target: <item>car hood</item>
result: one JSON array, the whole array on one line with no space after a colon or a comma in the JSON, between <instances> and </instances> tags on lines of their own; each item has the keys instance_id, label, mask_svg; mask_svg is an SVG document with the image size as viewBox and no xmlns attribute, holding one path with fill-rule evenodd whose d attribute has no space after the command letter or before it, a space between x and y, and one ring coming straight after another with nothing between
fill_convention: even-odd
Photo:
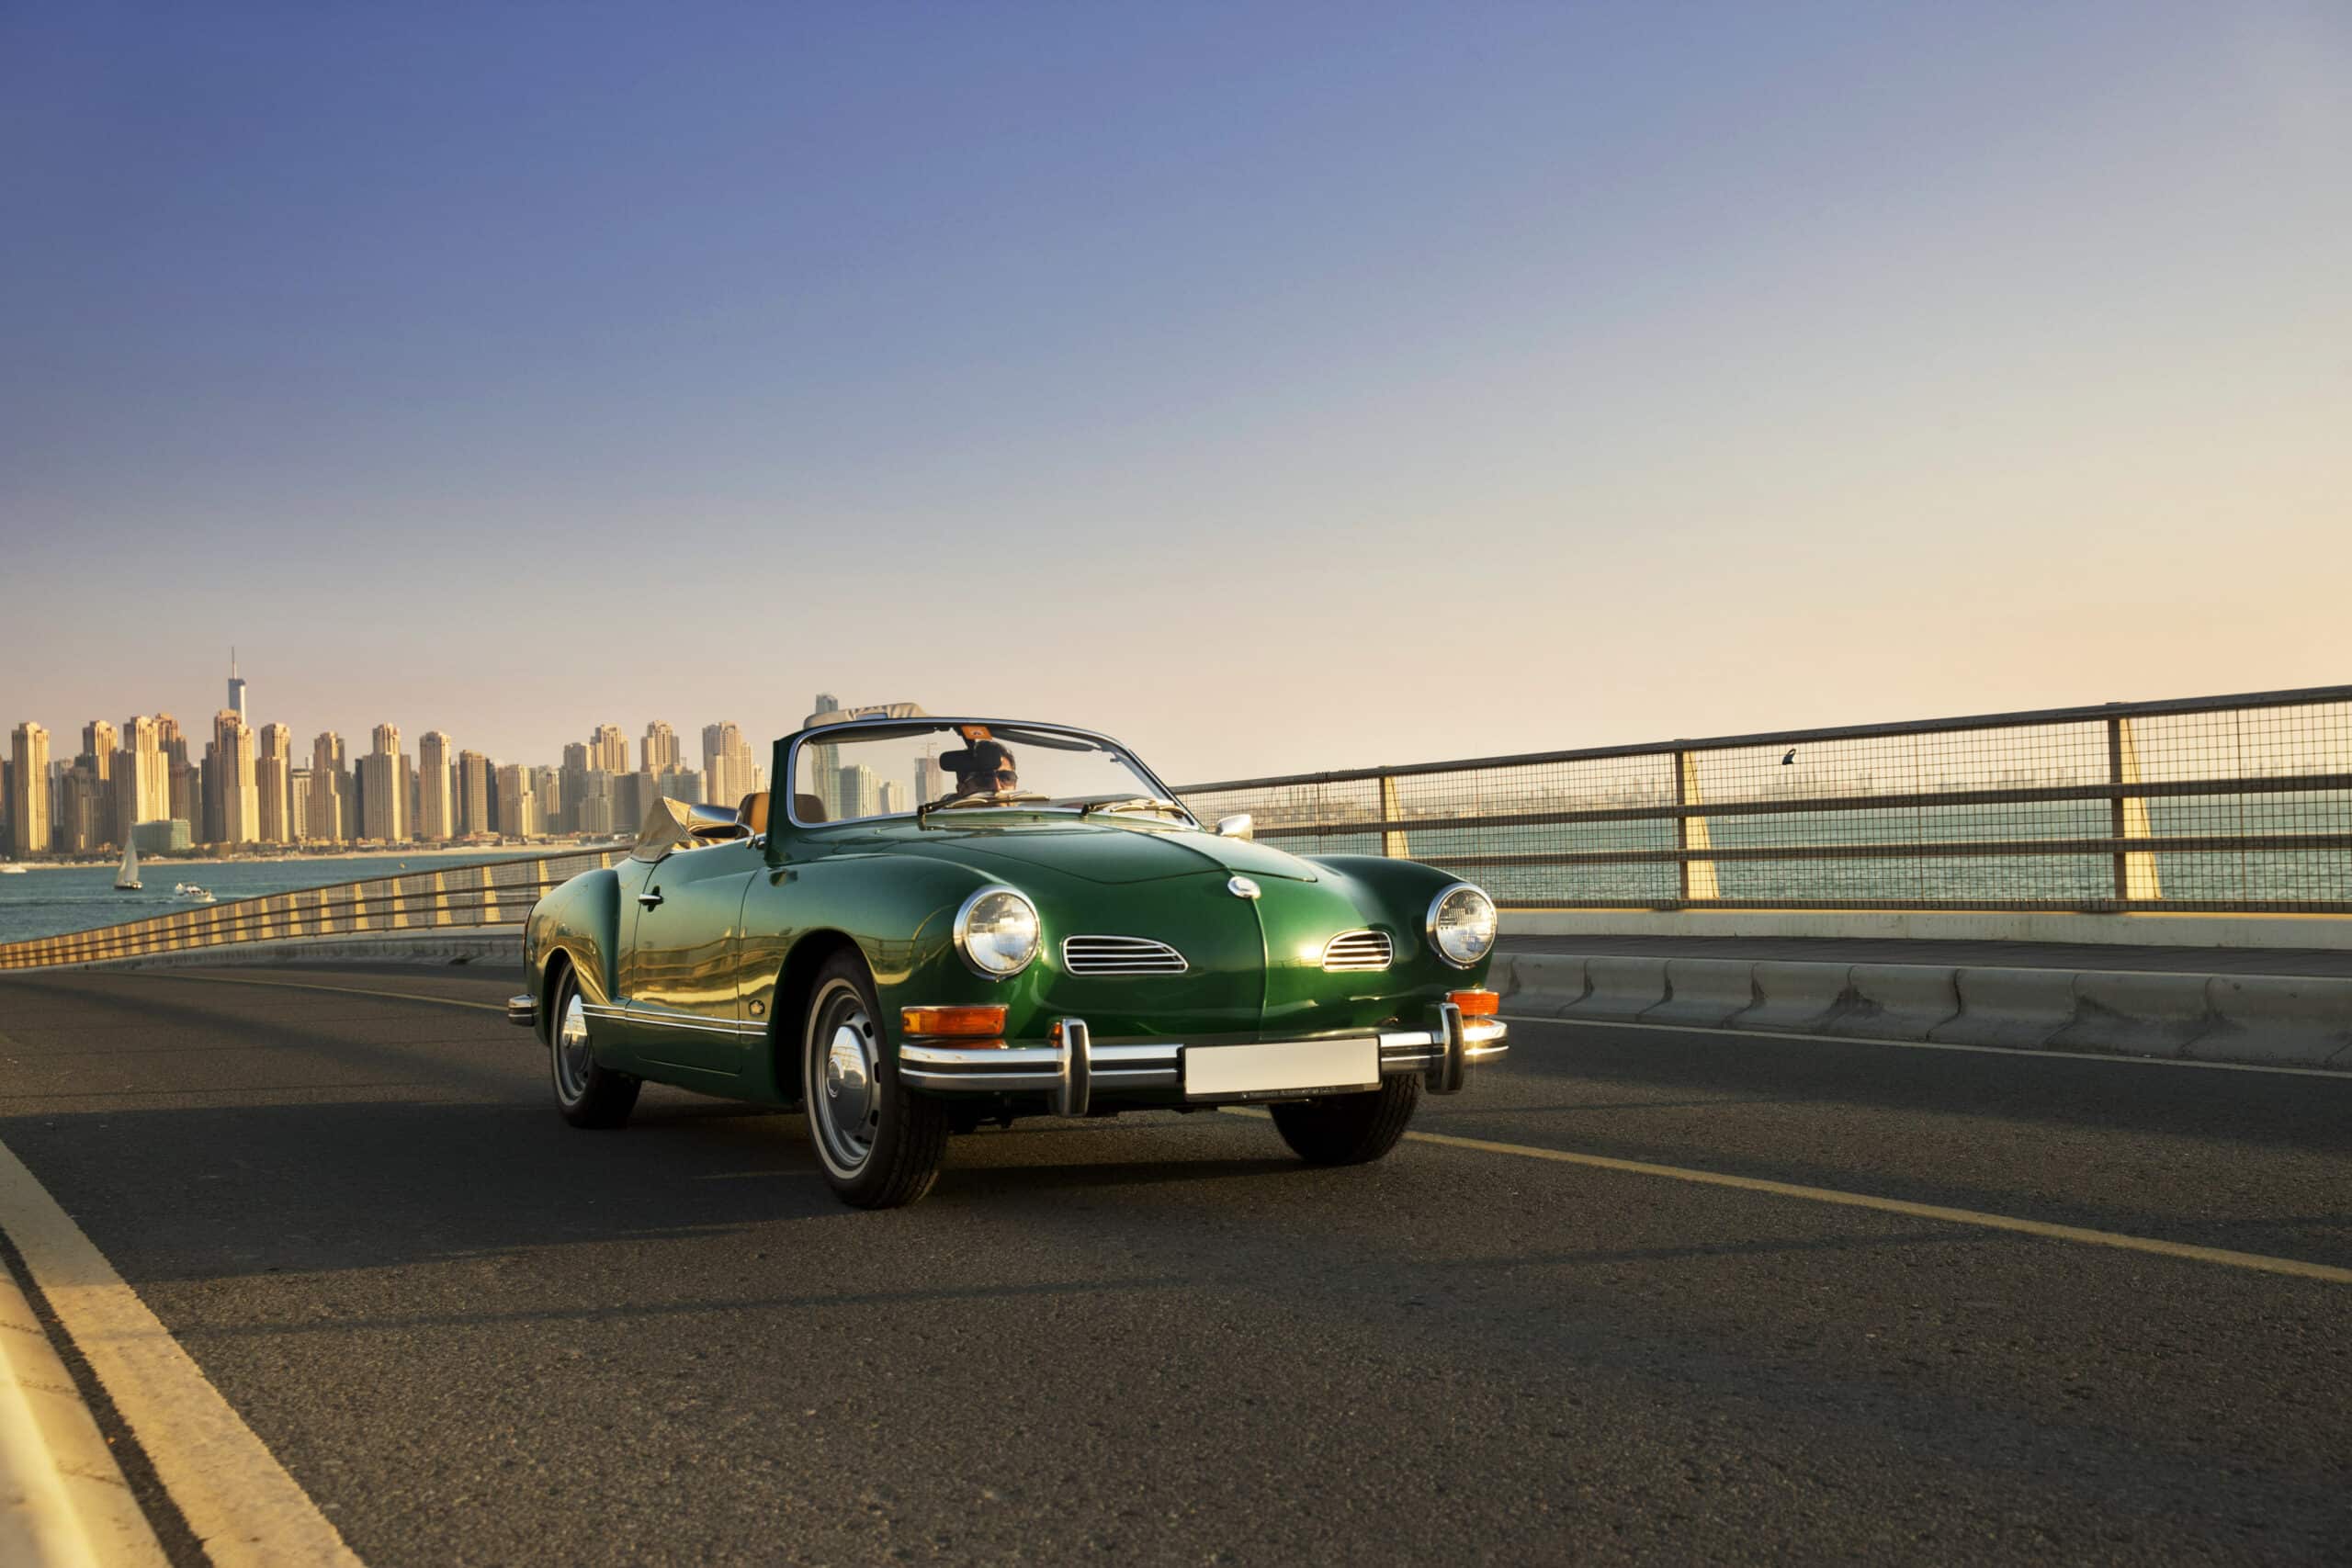
<instances>
[{"instance_id":1,"label":"car hood","mask_svg":"<svg viewBox=\"0 0 2352 1568\"><path fill-rule=\"evenodd\" d=\"M1022 819L999 824L944 827L934 816L928 826L899 825L885 830L891 852L931 856L959 862L993 875L1010 875L1019 867L1037 867L1064 875L1106 885L1133 884L1216 872L1303 882L1318 881L1318 868L1300 858L1254 842L1193 830L1125 825L1117 822Z\"/></svg>"}]
</instances>

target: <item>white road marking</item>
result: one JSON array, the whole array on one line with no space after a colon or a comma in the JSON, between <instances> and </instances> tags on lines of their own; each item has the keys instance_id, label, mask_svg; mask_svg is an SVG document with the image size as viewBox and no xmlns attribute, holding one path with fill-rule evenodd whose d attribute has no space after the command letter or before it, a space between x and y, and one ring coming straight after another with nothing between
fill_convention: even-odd
<instances>
[{"instance_id":1,"label":"white road marking","mask_svg":"<svg viewBox=\"0 0 2352 1568\"><path fill-rule=\"evenodd\" d=\"M12 1152L0 1144L0 1226L14 1242L37 1286L146 1452L161 1482L218 1568L297 1568L297 1564L356 1568L359 1562L330 1523L103 1256Z\"/></svg>"},{"instance_id":2,"label":"white road marking","mask_svg":"<svg viewBox=\"0 0 2352 1568\"><path fill-rule=\"evenodd\" d=\"M385 998L504 1013L503 1004L481 1002L432 995L311 983L232 976L155 973L141 976L145 978L300 989Z\"/></svg>"},{"instance_id":3,"label":"white road marking","mask_svg":"<svg viewBox=\"0 0 2352 1568\"><path fill-rule=\"evenodd\" d=\"M1407 1131L1405 1139L1439 1145L1651 1177L2036 1236L2341 1284L2352 1284L2352 1269L2165 1240L1834 1190L1543 1147L1433 1133ZM1267 1117L1261 1109L1224 1107L1227 1114Z\"/></svg>"},{"instance_id":4,"label":"white road marking","mask_svg":"<svg viewBox=\"0 0 2352 1568\"><path fill-rule=\"evenodd\" d=\"M2352 1073L2337 1069L2199 1061L2177 1058L2133 1056L2117 1054L1947 1043L1905 1041L1869 1036L1837 1036L1781 1031L1532 1015L1501 1015L1510 1023L1643 1030L1724 1035L1752 1041L1796 1041L1853 1045L1874 1045L1931 1051L1984 1054L2030 1059L2051 1058L2121 1065L2310 1077L2352 1083Z\"/></svg>"}]
</instances>

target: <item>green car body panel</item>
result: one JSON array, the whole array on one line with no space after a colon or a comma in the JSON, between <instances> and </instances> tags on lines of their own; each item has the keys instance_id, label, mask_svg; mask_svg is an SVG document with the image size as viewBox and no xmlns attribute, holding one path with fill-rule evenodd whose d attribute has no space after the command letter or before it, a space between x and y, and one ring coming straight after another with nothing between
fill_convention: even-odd
<instances>
[{"instance_id":1,"label":"green car body panel","mask_svg":"<svg viewBox=\"0 0 2352 1568\"><path fill-rule=\"evenodd\" d=\"M596 1021L593 1050L601 1066L681 1087L782 1107L798 1103L808 979L828 954L854 945L871 975L889 1050L901 1051L901 1008L1003 1004L1008 1044L1043 1044L1061 1018L1084 1019L1095 1045L1165 1041L1207 1044L1301 1040L1427 1025L1449 993L1483 987L1489 959L1459 968L1438 956L1424 929L1433 900L1459 879L1422 863L1363 855L1304 856L1153 817L1009 808L802 825L786 813L792 736L777 743L766 835L673 852L580 874L542 898L526 923L524 954L544 1039L559 964L571 969ZM1043 934L1037 958L1010 979L989 978L966 964L951 927L967 897L997 886L1013 887L1035 905ZM1145 937L1174 947L1186 964L1182 974L1084 975L1066 967L1060 943L1073 934ZM1323 949L1335 934L1370 930L1387 935L1393 961L1378 972L1327 972ZM1182 1093L1159 1092L1136 1102L1182 1103ZM1257 884L1256 897L1236 896L1237 876Z\"/></svg>"}]
</instances>

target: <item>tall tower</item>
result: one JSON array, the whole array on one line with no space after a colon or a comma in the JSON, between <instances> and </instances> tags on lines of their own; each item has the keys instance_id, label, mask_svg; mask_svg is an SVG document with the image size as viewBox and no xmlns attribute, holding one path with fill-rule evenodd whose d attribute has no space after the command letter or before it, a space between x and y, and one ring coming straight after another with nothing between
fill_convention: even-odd
<instances>
[{"instance_id":1,"label":"tall tower","mask_svg":"<svg viewBox=\"0 0 2352 1568\"><path fill-rule=\"evenodd\" d=\"M606 724L598 727L589 743L590 765L596 770L615 773L629 773L628 759L628 741L625 732L616 725Z\"/></svg>"},{"instance_id":2,"label":"tall tower","mask_svg":"<svg viewBox=\"0 0 2352 1568\"><path fill-rule=\"evenodd\" d=\"M456 759L448 735L438 730L428 732L420 739L417 757L418 797L416 836L423 840L446 840L456 833L452 766Z\"/></svg>"},{"instance_id":3,"label":"tall tower","mask_svg":"<svg viewBox=\"0 0 2352 1568\"><path fill-rule=\"evenodd\" d=\"M642 771L661 774L676 771L679 766L679 753L677 739L671 726L666 721L655 720L648 724L641 745Z\"/></svg>"},{"instance_id":4,"label":"tall tower","mask_svg":"<svg viewBox=\"0 0 2352 1568\"><path fill-rule=\"evenodd\" d=\"M839 820L843 815L841 795L839 748L827 745L813 745L803 748L808 759L807 773L792 786L797 792L804 782L810 787L805 792L816 795L826 820ZM831 694L820 693L816 694L811 716L813 720L842 710L836 697Z\"/></svg>"},{"instance_id":5,"label":"tall tower","mask_svg":"<svg viewBox=\"0 0 2352 1568\"><path fill-rule=\"evenodd\" d=\"M48 850L51 818L49 732L38 723L26 721L18 725L12 735L12 768L8 805L9 849L13 857L20 860L28 854Z\"/></svg>"},{"instance_id":6,"label":"tall tower","mask_svg":"<svg viewBox=\"0 0 2352 1568\"><path fill-rule=\"evenodd\" d=\"M227 710L234 712L240 720L249 723L246 703L246 682L239 676L235 648L232 648L232 666L227 683Z\"/></svg>"},{"instance_id":7,"label":"tall tower","mask_svg":"<svg viewBox=\"0 0 2352 1568\"><path fill-rule=\"evenodd\" d=\"M258 836L264 842L290 843L298 840L292 795L293 782L292 733L289 726L275 722L262 726L258 733L255 777L258 798Z\"/></svg>"},{"instance_id":8,"label":"tall tower","mask_svg":"<svg viewBox=\"0 0 2352 1568\"><path fill-rule=\"evenodd\" d=\"M311 796L308 808L307 836L314 840L334 841L354 835L354 825L347 823L347 793L345 784L345 749L341 737L334 732L323 732L314 739L310 783Z\"/></svg>"}]
</instances>

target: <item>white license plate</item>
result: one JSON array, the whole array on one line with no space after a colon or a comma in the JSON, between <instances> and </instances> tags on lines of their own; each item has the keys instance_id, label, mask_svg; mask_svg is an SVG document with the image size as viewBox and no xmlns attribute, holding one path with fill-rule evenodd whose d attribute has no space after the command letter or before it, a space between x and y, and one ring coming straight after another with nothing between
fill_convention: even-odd
<instances>
[{"instance_id":1,"label":"white license plate","mask_svg":"<svg viewBox=\"0 0 2352 1568\"><path fill-rule=\"evenodd\" d=\"M1376 1037L1188 1048L1183 1051L1184 1088L1187 1098L1282 1095L1313 1091L1357 1090L1379 1088L1379 1045Z\"/></svg>"}]
</instances>

